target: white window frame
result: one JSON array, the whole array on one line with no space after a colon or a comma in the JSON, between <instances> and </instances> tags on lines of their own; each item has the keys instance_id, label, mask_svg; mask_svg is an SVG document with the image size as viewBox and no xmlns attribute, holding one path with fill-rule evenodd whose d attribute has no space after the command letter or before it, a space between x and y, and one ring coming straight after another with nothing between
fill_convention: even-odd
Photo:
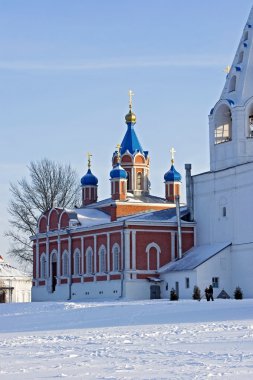
<instances>
[{"instance_id":1,"label":"white window frame","mask_svg":"<svg viewBox=\"0 0 253 380\"><path fill-rule=\"evenodd\" d=\"M113 270L114 272L118 272L120 268L120 248L118 244L116 243L115 243L112 248L113 264Z\"/></svg>"},{"instance_id":2,"label":"white window frame","mask_svg":"<svg viewBox=\"0 0 253 380\"><path fill-rule=\"evenodd\" d=\"M63 252L62 259L62 276L66 277L69 276L69 255L67 251L66 250Z\"/></svg>"},{"instance_id":3,"label":"white window frame","mask_svg":"<svg viewBox=\"0 0 253 380\"><path fill-rule=\"evenodd\" d=\"M81 254L79 249L77 247L74 252L74 275L79 276L81 273Z\"/></svg>"},{"instance_id":4,"label":"white window frame","mask_svg":"<svg viewBox=\"0 0 253 380\"><path fill-rule=\"evenodd\" d=\"M148 244L146 248L147 260L147 270L150 270L150 250L153 248L157 249L156 250L156 260L157 268L151 270L158 270L160 267L160 258L161 250L158 244L154 242L153 242L149 244Z\"/></svg>"},{"instance_id":5,"label":"white window frame","mask_svg":"<svg viewBox=\"0 0 253 380\"><path fill-rule=\"evenodd\" d=\"M93 262L92 264L93 251L91 247L88 247L86 250L85 256L86 258L86 269L85 273L88 275L92 274L93 272Z\"/></svg>"},{"instance_id":6,"label":"white window frame","mask_svg":"<svg viewBox=\"0 0 253 380\"><path fill-rule=\"evenodd\" d=\"M104 245L100 245L102 246L99 249L99 272L101 273L105 273L107 269L106 262L106 249Z\"/></svg>"}]
</instances>

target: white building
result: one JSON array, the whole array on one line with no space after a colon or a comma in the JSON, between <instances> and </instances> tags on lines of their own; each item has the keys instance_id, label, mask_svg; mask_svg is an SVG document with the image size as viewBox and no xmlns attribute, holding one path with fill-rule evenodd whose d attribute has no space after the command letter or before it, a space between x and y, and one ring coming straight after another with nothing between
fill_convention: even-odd
<instances>
[{"instance_id":1,"label":"white building","mask_svg":"<svg viewBox=\"0 0 253 380\"><path fill-rule=\"evenodd\" d=\"M220 98L210 112L209 119L210 171L190 177L190 165L186 165L187 171L187 202L191 211L191 218L197 222L196 235L197 251L200 257L205 257L206 252L214 252L218 243L224 246L223 250L217 252L206 261L199 261L197 267L192 267L184 257L181 264L178 262L171 266L163 268L161 276L169 286L178 287L180 297L185 298L191 297L194 285L198 285L202 290L213 281L216 288L215 292L216 296L223 288L232 296L236 286L240 286L245 297L253 297L253 151L253 12L252 8L241 38L233 63L227 75L225 85Z\"/></svg>"},{"instance_id":2,"label":"white building","mask_svg":"<svg viewBox=\"0 0 253 380\"><path fill-rule=\"evenodd\" d=\"M0 255L0 303L23 302L31 302L31 296L32 278L25 273L13 267L7 263L3 259Z\"/></svg>"}]
</instances>

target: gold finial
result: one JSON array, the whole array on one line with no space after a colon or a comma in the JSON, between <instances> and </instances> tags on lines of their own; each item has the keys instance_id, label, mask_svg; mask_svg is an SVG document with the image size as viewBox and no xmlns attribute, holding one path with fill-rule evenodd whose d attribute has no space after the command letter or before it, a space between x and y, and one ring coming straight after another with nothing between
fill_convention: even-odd
<instances>
[{"instance_id":1,"label":"gold finial","mask_svg":"<svg viewBox=\"0 0 253 380\"><path fill-rule=\"evenodd\" d=\"M120 151L121 145L119 144L116 145L117 151L117 157L119 163L120 161Z\"/></svg>"},{"instance_id":2,"label":"gold finial","mask_svg":"<svg viewBox=\"0 0 253 380\"><path fill-rule=\"evenodd\" d=\"M131 111L132 107L132 98L134 95L133 91L131 90L130 89L128 93L129 95L129 108Z\"/></svg>"},{"instance_id":3,"label":"gold finial","mask_svg":"<svg viewBox=\"0 0 253 380\"><path fill-rule=\"evenodd\" d=\"M171 162L173 166L174 162L175 155L174 155L176 152L173 146L170 150L171 156Z\"/></svg>"},{"instance_id":4,"label":"gold finial","mask_svg":"<svg viewBox=\"0 0 253 380\"><path fill-rule=\"evenodd\" d=\"M90 169L91 165L91 160L92 154L88 152L87 154L88 160L88 169Z\"/></svg>"},{"instance_id":5,"label":"gold finial","mask_svg":"<svg viewBox=\"0 0 253 380\"><path fill-rule=\"evenodd\" d=\"M225 73L229 74L230 70L231 70L231 66L229 65L227 65L224 70Z\"/></svg>"}]
</instances>

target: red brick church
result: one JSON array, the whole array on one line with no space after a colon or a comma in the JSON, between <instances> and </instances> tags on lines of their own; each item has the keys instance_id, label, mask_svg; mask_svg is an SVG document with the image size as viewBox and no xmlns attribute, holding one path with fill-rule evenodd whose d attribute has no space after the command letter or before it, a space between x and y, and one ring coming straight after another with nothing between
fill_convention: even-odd
<instances>
[{"instance_id":1,"label":"red brick church","mask_svg":"<svg viewBox=\"0 0 253 380\"><path fill-rule=\"evenodd\" d=\"M121 297L132 299L160 298L160 280L158 270L170 262L182 257L182 253L190 249L195 244L195 223L187 221L188 211L185 205L179 205L181 182L181 176L174 168L173 150L170 170L164 174L165 198L150 195L149 167L150 159L148 151L143 150L135 131L136 115L132 112L131 91L129 111L125 118L127 130L121 144L112 155L112 169L110 173L111 195L108 199L97 201L98 180L91 170L90 155L88 161L88 172L81 178L82 206L72 210L55 207L42 215L39 219L37 233L32 237L34 257L32 297L32 301L63 300L117 299Z\"/></svg>"}]
</instances>

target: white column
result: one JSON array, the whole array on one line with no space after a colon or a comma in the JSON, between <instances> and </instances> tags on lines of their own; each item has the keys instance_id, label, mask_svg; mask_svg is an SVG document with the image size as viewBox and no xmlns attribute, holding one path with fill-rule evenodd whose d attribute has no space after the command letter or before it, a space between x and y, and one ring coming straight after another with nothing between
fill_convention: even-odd
<instances>
[{"instance_id":1,"label":"white column","mask_svg":"<svg viewBox=\"0 0 253 380\"><path fill-rule=\"evenodd\" d=\"M171 261L175 261L175 232L172 232L170 233L171 237Z\"/></svg>"},{"instance_id":2,"label":"white column","mask_svg":"<svg viewBox=\"0 0 253 380\"><path fill-rule=\"evenodd\" d=\"M107 249L106 247L107 253L107 271L110 272L111 270L110 263L111 265L110 254L111 256L110 247L110 235L108 231L106 235L107 239ZM110 278L109 273L107 276L107 280L111 279Z\"/></svg>"},{"instance_id":3,"label":"white column","mask_svg":"<svg viewBox=\"0 0 253 380\"><path fill-rule=\"evenodd\" d=\"M130 230L125 229L124 231L124 235L125 251L124 249L125 255L125 270L128 271L130 270ZM125 277L126 279L130 279L130 274L128 273L126 273Z\"/></svg>"},{"instance_id":4,"label":"white column","mask_svg":"<svg viewBox=\"0 0 253 380\"><path fill-rule=\"evenodd\" d=\"M40 262L39 257L39 242L37 237L36 240L36 279L40 278L39 277L39 266Z\"/></svg>"},{"instance_id":5,"label":"white column","mask_svg":"<svg viewBox=\"0 0 253 380\"><path fill-rule=\"evenodd\" d=\"M58 286L60 284L61 268L61 245L60 236L58 236L58 244L57 261L57 282Z\"/></svg>"},{"instance_id":6,"label":"white column","mask_svg":"<svg viewBox=\"0 0 253 380\"><path fill-rule=\"evenodd\" d=\"M84 273L84 258L85 260L84 255L84 237L82 237L81 240L81 270L83 276Z\"/></svg>"},{"instance_id":7,"label":"white column","mask_svg":"<svg viewBox=\"0 0 253 380\"><path fill-rule=\"evenodd\" d=\"M94 255L94 273L98 272L97 271L97 237L98 236L94 235L94 253L93 251Z\"/></svg>"},{"instance_id":8,"label":"white column","mask_svg":"<svg viewBox=\"0 0 253 380\"><path fill-rule=\"evenodd\" d=\"M131 180L132 184L131 182L132 191L136 190L135 189L134 182L135 184L135 179L134 170L135 170L132 166L131 171Z\"/></svg>"},{"instance_id":9,"label":"white column","mask_svg":"<svg viewBox=\"0 0 253 380\"><path fill-rule=\"evenodd\" d=\"M132 231L132 269L135 270L136 270L136 231Z\"/></svg>"},{"instance_id":10,"label":"white column","mask_svg":"<svg viewBox=\"0 0 253 380\"><path fill-rule=\"evenodd\" d=\"M69 260L69 278L71 277L72 271L72 251L71 253L72 249L71 242L71 238L69 235L68 240L68 244Z\"/></svg>"},{"instance_id":11,"label":"white column","mask_svg":"<svg viewBox=\"0 0 253 380\"><path fill-rule=\"evenodd\" d=\"M50 271L50 261L49 246L49 239L47 236L46 241L46 260L47 266L46 270L47 274L46 272L46 277L49 278L51 274Z\"/></svg>"},{"instance_id":12,"label":"white column","mask_svg":"<svg viewBox=\"0 0 253 380\"><path fill-rule=\"evenodd\" d=\"M120 251L121 257L121 264L119 269L122 270L124 266L124 260L123 262L124 258L123 255L124 250L123 241L123 231L121 231L121 253Z\"/></svg>"}]
</instances>

